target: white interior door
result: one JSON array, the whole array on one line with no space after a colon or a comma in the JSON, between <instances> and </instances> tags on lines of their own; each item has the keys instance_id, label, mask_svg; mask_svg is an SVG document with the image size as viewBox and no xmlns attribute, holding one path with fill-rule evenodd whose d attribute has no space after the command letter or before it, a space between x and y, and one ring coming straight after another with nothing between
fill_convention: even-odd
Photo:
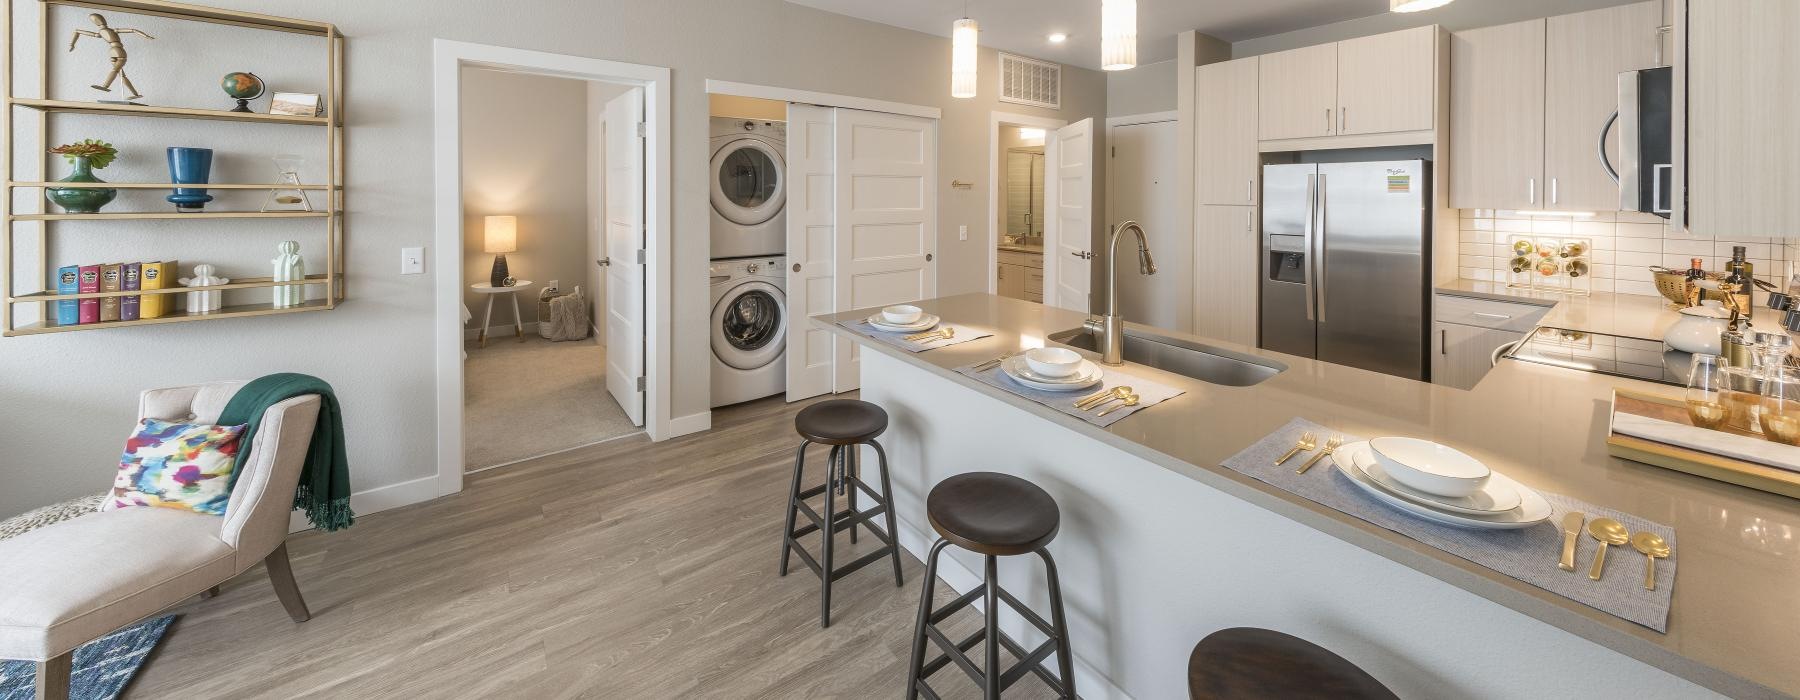
<instances>
[{"instance_id":1,"label":"white interior door","mask_svg":"<svg viewBox=\"0 0 1800 700\"><path fill-rule=\"evenodd\" d=\"M1137 221L1144 230L1159 271L1150 277L1140 273L1135 240L1120 240L1117 259L1102 262L1113 266L1120 295L1118 307L1127 320L1184 332L1191 331L1193 290L1193 236L1180 233L1176 219L1185 199L1177 196L1175 185L1176 159L1176 121L1109 126L1107 143L1109 152L1106 218L1111 222Z\"/></svg>"},{"instance_id":2,"label":"white interior door","mask_svg":"<svg viewBox=\"0 0 1800 700\"><path fill-rule=\"evenodd\" d=\"M789 317L785 352L787 400L792 402L833 391L833 371L837 342L833 333L814 327L806 318L835 311L834 261L835 239L835 109L813 105L789 104L787 120L787 246L788 269L786 286Z\"/></svg>"},{"instance_id":3,"label":"white interior door","mask_svg":"<svg viewBox=\"0 0 1800 700\"><path fill-rule=\"evenodd\" d=\"M645 266L641 255L645 247L644 141L640 129L644 116L643 89L637 87L607 102L605 138L605 204L607 265L606 322L606 387L636 426L644 425L645 395L640 383L645 373Z\"/></svg>"},{"instance_id":4,"label":"white interior door","mask_svg":"<svg viewBox=\"0 0 1800 700\"><path fill-rule=\"evenodd\" d=\"M611 261L606 261L608 248L605 206L605 99L598 85L589 85L589 130L587 228L588 257L594 262L589 268L584 290L590 307L589 321L597 343L604 346L606 342L607 317L606 294L606 270Z\"/></svg>"},{"instance_id":5,"label":"white interior door","mask_svg":"<svg viewBox=\"0 0 1800 700\"><path fill-rule=\"evenodd\" d=\"M1090 295L1092 274L1093 194L1095 182L1093 120L1089 118L1050 132L1046 140L1046 210L1044 285L1045 302L1050 305L1084 313L1091 311Z\"/></svg>"},{"instance_id":6,"label":"white interior door","mask_svg":"<svg viewBox=\"0 0 1800 700\"><path fill-rule=\"evenodd\" d=\"M935 295L935 246L937 237L936 120L842 108L836 110L834 149L835 171L835 263L836 308L842 311L915 301ZM841 393L860 386L857 343L838 343L834 388Z\"/></svg>"}]
</instances>

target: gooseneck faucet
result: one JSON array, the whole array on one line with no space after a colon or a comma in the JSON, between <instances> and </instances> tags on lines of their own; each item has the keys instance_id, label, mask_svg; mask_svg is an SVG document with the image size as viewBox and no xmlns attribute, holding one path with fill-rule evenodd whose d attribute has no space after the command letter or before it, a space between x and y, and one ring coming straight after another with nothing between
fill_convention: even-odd
<instances>
[{"instance_id":1,"label":"gooseneck faucet","mask_svg":"<svg viewBox=\"0 0 1800 700\"><path fill-rule=\"evenodd\" d=\"M1107 243L1107 268L1106 272L1108 300L1106 313L1098 318L1091 318L1084 323L1084 329L1098 337L1103 365L1123 365L1124 320L1118 311L1118 294L1116 280L1116 251L1118 240L1126 230L1132 231L1137 238L1139 270L1142 275L1154 275L1157 269L1147 243L1145 231L1134 219L1110 228Z\"/></svg>"}]
</instances>

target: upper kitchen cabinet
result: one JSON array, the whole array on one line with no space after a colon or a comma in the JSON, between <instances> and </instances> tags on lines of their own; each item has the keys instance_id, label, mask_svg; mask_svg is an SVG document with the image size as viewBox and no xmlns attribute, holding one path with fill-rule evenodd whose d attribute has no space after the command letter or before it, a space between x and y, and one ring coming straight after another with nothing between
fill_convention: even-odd
<instances>
[{"instance_id":1,"label":"upper kitchen cabinet","mask_svg":"<svg viewBox=\"0 0 1800 700\"><path fill-rule=\"evenodd\" d=\"M1259 62L1258 119L1260 140L1272 140L1328 136L1336 134L1337 106L1337 64L1338 44L1333 43L1263 55Z\"/></svg>"},{"instance_id":2,"label":"upper kitchen cabinet","mask_svg":"<svg viewBox=\"0 0 1800 700\"><path fill-rule=\"evenodd\" d=\"M1658 2L1646 2L1548 18L1546 31L1544 139L1544 175L1546 187L1539 205L1549 209L1609 211L1619 209L1619 187L1605 171L1598 157L1598 140L1603 126L1617 108L1618 73L1657 66L1661 10ZM1618 163L1619 129L1613 129L1607 137L1606 149L1611 162Z\"/></svg>"},{"instance_id":3,"label":"upper kitchen cabinet","mask_svg":"<svg viewBox=\"0 0 1800 700\"><path fill-rule=\"evenodd\" d=\"M1196 109L1197 187L1200 203L1212 205L1254 205L1256 180L1259 175L1257 107L1259 58L1250 58L1198 66L1196 80Z\"/></svg>"},{"instance_id":4,"label":"upper kitchen cabinet","mask_svg":"<svg viewBox=\"0 0 1800 700\"><path fill-rule=\"evenodd\" d=\"M1800 238L1800 153L1800 130L1793 121L1800 110L1800 52L1793 45L1795 35L1800 34L1800 2L1789 0L1708 0L1686 3L1685 58L1687 161L1687 224L1692 234Z\"/></svg>"},{"instance_id":5,"label":"upper kitchen cabinet","mask_svg":"<svg viewBox=\"0 0 1800 700\"><path fill-rule=\"evenodd\" d=\"M1434 25L1344 41L1337 44L1337 135L1349 135L1431 130L1434 126L1435 78L1438 30Z\"/></svg>"},{"instance_id":6,"label":"upper kitchen cabinet","mask_svg":"<svg viewBox=\"0 0 1800 700\"><path fill-rule=\"evenodd\" d=\"M1541 19L1458 32L1451 39L1450 151L1451 155L1450 204L1451 208L1540 209L1539 181L1543 172L1546 20Z\"/></svg>"}]
</instances>

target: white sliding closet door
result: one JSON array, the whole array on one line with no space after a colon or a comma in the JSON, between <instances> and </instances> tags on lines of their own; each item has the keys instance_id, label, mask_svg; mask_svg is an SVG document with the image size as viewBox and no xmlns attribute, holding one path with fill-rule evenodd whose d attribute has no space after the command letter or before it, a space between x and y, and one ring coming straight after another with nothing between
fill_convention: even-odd
<instances>
[{"instance_id":1,"label":"white sliding closet door","mask_svg":"<svg viewBox=\"0 0 1800 700\"><path fill-rule=\"evenodd\" d=\"M1095 168L1094 121L1088 118L1049 133L1046 146L1046 205L1044 295L1048 305L1085 313L1091 311L1092 250L1094 211Z\"/></svg>"},{"instance_id":2,"label":"white sliding closet door","mask_svg":"<svg viewBox=\"0 0 1800 700\"><path fill-rule=\"evenodd\" d=\"M797 401L833 391L836 346L835 335L808 322L808 317L835 312L834 261L835 241L835 109L813 105L789 104L786 159L789 190L787 197L787 256L789 264L786 287L789 318L785 356L787 401Z\"/></svg>"},{"instance_id":3,"label":"white sliding closet door","mask_svg":"<svg viewBox=\"0 0 1800 700\"><path fill-rule=\"evenodd\" d=\"M841 311L897 304L934 296L936 287L934 254L937 237L936 120L838 107L835 122L835 246L836 308ZM857 345L837 342L835 391L844 392L860 386Z\"/></svg>"}]
</instances>

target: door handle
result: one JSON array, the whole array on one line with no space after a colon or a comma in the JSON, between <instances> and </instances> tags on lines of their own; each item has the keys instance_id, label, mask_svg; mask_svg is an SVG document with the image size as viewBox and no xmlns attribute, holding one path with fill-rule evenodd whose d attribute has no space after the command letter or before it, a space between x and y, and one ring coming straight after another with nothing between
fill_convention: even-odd
<instances>
[{"instance_id":1,"label":"door handle","mask_svg":"<svg viewBox=\"0 0 1800 700\"><path fill-rule=\"evenodd\" d=\"M1313 268L1316 263L1313 253L1314 225L1314 209L1316 202L1316 175L1306 175L1306 217L1303 227L1305 255L1305 266L1303 271L1305 308L1306 318L1309 322L1316 321Z\"/></svg>"},{"instance_id":2,"label":"door handle","mask_svg":"<svg viewBox=\"0 0 1800 700\"><path fill-rule=\"evenodd\" d=\"M1095 255L1089 251L1071 251L1072 256L1086 260L1091 260Z\"/></svg>"},{"instance_id":3,"label":"door handle","mask_svg":"<svg viewBox=\"0 0 1800 700\"><path fill-rule=\"evenodd\" d=\"M1550 183L1549 198L1550 204L1557 204L1559 199L1558 186L1558 177L1550 177Z\"/></svg>"},{"instance_id":4,"label":"door handle","mask_svg":"<svg viewBox=\"0 0 1800 700\"><path fill-rule=\"evenodd\" d=\"M1246 202L1249 203L1254 203L1254 179L1247 179Z\"/></svg>"},{"instance_id":5,"label":"door handle","mask_svg":"<svg viewBox=\"0 0 1800 700\"><path fill-rule=\"evenodd\" d=\"M1448 355L1447 340L1447 329L1440 329L1440 354L1446 356Z\"/></svg>"},{"instance_id":6,"label":"door handle","mask_svg":"<svg viewBox=\"0 0 1800 700\"><path fill-rule=\"evenodd\" d=\"M1528 203L1536 205L1536 182L1535 178L1528 178Z\"/></svg>"},{"instance_id":7,"label":"door handle","mask_svg":"<svg viewBox=\"0 0 1800 700\"><path fill-rule=\"evenodd\" d=\"M1345 131L1347 118L1347 108L1341 106L1339 109L1338 131L1340 134Z\"/></svg>"},{"instance_id":8,"label":"door handle","mask_svg":"<svg viewBox=\"0 0 1800 700\"><path fill-rule=\"evenodd\" d=\"M1324 109L1326 118L1325 122L1327 126L1326 133L1328 135L1332 133L1333 117L1333 109L1329 107Z\"/></svg>"},{"instance_id":9,"label":"door handle","mask_svg":"<svg viewBox=\"0 0 1800 700\"><path fill-rule=\"evenodd\" d=\"M928 252L925 256L925 262L932 262L934 258L934 255Z\"/></svg>"},{"instance_id":10,"label":"door handle","mask_svg":"<svg viewBox=\"0 0 1800 700\"><path fill-rule=\"evenodd\" d=\"M792 272L800 272L803 266L799 263L794 263L792 266Z\"/></svg>"},{"instance_id":11,"label":"door handle","mask_svg":"<svg viewBox=\"0 0 1800 700\"><path fill-rule=\"evenodd\" d=\"M1318 300L1317 319L1320 324L1326 323L1327 292L1329 271L1324 257L1328 234L1327 219L1328 196L1326 175L1320 173L1317 177L1316 195L1317 199L1317 214L1318 222L1314 238L1317 251L1317 259L1315 265L1319 272L1317 276L1317 294Z\"/></svg>"},{"instance_id":12,"label":"door handle","mask_svg":"<svg viewBox=\"0 0 1800 700\"><path fill-rule=\"evenodd\" d=\"M595 261L598 266L603 267L609 267L611 263L610 258L609 257L605 258L602 258Z\"/></svg>"}]
</instances>

